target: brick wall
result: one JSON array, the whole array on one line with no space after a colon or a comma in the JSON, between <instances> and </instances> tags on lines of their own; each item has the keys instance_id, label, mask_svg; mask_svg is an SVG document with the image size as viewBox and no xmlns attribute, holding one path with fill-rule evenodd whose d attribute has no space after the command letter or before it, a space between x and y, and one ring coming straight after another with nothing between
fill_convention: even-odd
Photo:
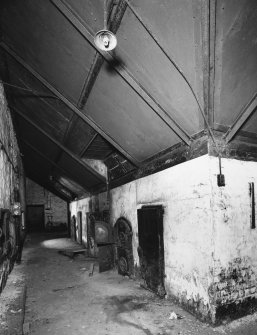
<instances>
[{"instance_id":1,"label":"brick wall","mask_svg":"<svg viewBox=\"0 0 257 335\"><path fill-rule=\"evenodd\" d=\"M45 189L31 180L27 178L26 183L26 199L27 205L44 205L45 211L45 225L48 220L48 216L52 216L53 225L58 225L61 223L65 223L67 226L67 203L61 199Z\"/></svg>"},{"instance_id":2,"label":"brick wall","mask_svg":"<svg viewBox=\"0 0 257 335\"><path fill-rule=\"evenodd\" d=\"M13 207L14 201L17 201L17 194L19 194L19 200L21 204L21 209L25 212L24 175L23 168L19 148L17 142L9 109L8 108L3 86L0 82L0 227L1 231L0 246L0 292L3 290L8 276L14 264L17 254L17 248L19 243L17 231L20 227L21 220L21 216L13 217Z\"/></svg>"},{"instance_id":3,"label":"brick wall","mask_svg":"<svg viewBox=\"0 0 257 335\"><path fill-rule=\"evenodd\" d=\"M220 263L216 261L213 272L214 278L214 283L210 290L210 292L214 297L217 306L223 306L227 304L237 303L245 299L255 297L256 289L256 277L249 259L247 257L243 258L236 258L230 262L227 268L223 268Z\"/></svg>"}]
</instances>

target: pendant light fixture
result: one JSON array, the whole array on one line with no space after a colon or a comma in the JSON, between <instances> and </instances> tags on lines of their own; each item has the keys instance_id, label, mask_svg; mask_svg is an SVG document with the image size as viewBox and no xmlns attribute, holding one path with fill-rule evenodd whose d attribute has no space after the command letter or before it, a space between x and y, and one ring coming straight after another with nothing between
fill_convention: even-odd
<instances>
[{"instance_id":1,"label":"pendant light fixture","mask_svg":"<svg viewBox=\"0 0 257 335\"><path fill-rule=\"evenodd\" d=\"M104 2L104 29L101 30L96 33L94 38L94 42L97 48L104 51L109 51L113 50L116 46L117 44L117 40L116 36L112 32L107 29L107 0L103 0Z\"/></svg>"}]
</instances>

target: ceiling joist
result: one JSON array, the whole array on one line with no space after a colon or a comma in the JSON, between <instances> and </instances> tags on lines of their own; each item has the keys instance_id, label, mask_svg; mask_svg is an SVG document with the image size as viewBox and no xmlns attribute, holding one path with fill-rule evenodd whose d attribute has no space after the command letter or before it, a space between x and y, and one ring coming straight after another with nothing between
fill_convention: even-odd
<instances>
[{"instance_id":1,"label":"ceiling joist","mask_svg":"<svg viewBox=\"0 0 257 335\"><path fill-rule=\"evenodd\" d=\"M32 126L45 136L52 142L57 146L70 157L74 160L80 165L87 170L92 174L98 179L102 182L105 182L106 181L104 177L98 173L90 166L81 160L68 149L62 145L62 144L47 133L31 120L27 117L15 107L11 107L11 108L15 113L19 115Z\"/></svg>"},{"instance_id":2,"label":"ceiling joist","mask_svg":"<svg viewBox=\"0 0 257 335\"><path fill-rule=\"evenodd\" d=\"M250 101L243 109L239 116L234 123L229 129L225 135L224 138L227 143L231 141L250 116L256 111L257 103L257 94L256 92Z\"/></svg>"},{"instance_id":3,"label":"ceiling joist","mask_svg":"<svg viewBox=\"0 0 257 335\"><path fill-rule=\"evenodd\" d=\"M19 55L3 42L0 42L0 46L19 63L26 69L46 87L64 103L68 107L76 114L87 123L119 151L129 160L135 165L138 166L140 165L139 162L120 146L111 136L107 134L97 125L81 111L69 100L64 96L46 80L37 72L22 59Z\"/></svg>"},{"instance_id":4,"label":"ceiling joist","mask_svg":"<svg viewBox=\"0 0 257 335\"><path fill-rule=\"evenodd\" d=\"M166 123L170 129L176 133L178 137L188 145L191 143L191 138L181 126L177 124L177 122L173 120L167 111L162 107L160 103L156 101L154 97L144 88L124 66L114 67L115 70L127 83L148 105L162 120L162 121ZM81 34L104 58L109 64L115 64L115 57L111 53L99 50L94 44L94 34L91 30L77 15L67 3L63 0L51 0L59 10L71 23Z\"/></svg>"}]
</instances>

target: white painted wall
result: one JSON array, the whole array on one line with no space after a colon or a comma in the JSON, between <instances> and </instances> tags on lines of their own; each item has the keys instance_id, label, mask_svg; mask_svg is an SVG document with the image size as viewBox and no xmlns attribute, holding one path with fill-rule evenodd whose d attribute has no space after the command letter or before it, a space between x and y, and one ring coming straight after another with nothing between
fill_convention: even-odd
<instances>
[{"instance_id":1,"label":"white painted wall","mask_svg":"<svg viewBox=\"0 0 257 335\"><path fill-rule=\"evenodd\" d=\"M214 282L221 282L220 274L225 272L225 277L222 281L222 285L216 287L216 301L222 304L238 302L250 297L252 298L257 297L256 293L257 279L257 229L251 229L251 200L249 190L249 182L255 182L255 200L257 189L257 162L248 162L230 159L222 159L222 163L223 173L225 174L226 186L219 189L215 184L214 178L211 178L212 188L213 217L215 248L214 249ZM215 158L210 157L210 173L213 177L215 173Z\"/></svg>"},{"instance_id":2,"label":"white painted wall","mask_svg":"<svg viewBox=\"0 0 257 335\"><path fill-rule=\"evenodd\" d=\"M222 159L222 166L226 181L226 187L218 188L215 184L215 178L211 179L212 183L213 197L213 214L215 230L214 229L215 239L215 260L220 261L220 266L226 266L233 259L239 257L250 257L255 264L257 269L257 229L251 229L250 219L251 217L251 211L249 189L249 182L255 182L255 195L257 190L257 162L248 162L230 159ZM215 175L215 158L210 157L211 175Z\"/></svg>"},{"instance_id":3,"label":"white painted wall","mask_svg":"<svg viewBox=\"0 0 257 335\"><path fill-rule=\"evenodd\" d=\"M217 187L217 175L219 171L219 165L218 158L206 155L170 168L152 175L139 179L111 190L110 203L111 224L114 225L119 217L124 217L131 223L133 230L133 251L135 264L139 263L137 251L138 243L137 210L144 205L162 205L164 209L164 219L165 279L165 286L169 295L173 295L190 306L200 302L200 314L213 316L215 313L216 303L225 304L256 294L257 250L257 229L250 229L250 219L251 211L249 191L249 182L257 182L257 163L226 159L222 159L222 171L225 176L226 187ZM84 199L71 205L73 213L83 206L85 211L89 210L89 199ZM236 268L243 277L243 286L239 283L233 282L229 276ZM223 270L230 280L226 282L220 275ZM98 196L98 204L101 197L106 199L106 194ZM257 183L254 191L257 192Z\"/></svg>"},{"instance_id":4,"label":"white painted wall","mask_svg":"<svg viewBox=\"0 0 257 335\"><path fill-rule=\"evenodd\" d=\"M77 214L80 210L82 213L82 240L84 245L88 244L87 243L87 223L86 221L87 217L87 213L96 211L100 210L101 211L109 209L108 205L107 194L106 192L102 193L97 196L94 196L78 200L70 203L70 212L72 217L74 214L77 220Z\"/></svg>"},{"instance_id":5,"label":"white painted wall","mask_svg":"<svg viewBox=\"0 0 257 335\"><path fill-rule=\"evenodd\" d=\"M165 211L163 220L164 224L165 269L166 277L165 282L166 290L170 293L178 297L182 295L186 295L187 299L194 298L199 294L206 304L209 302L208 291L208 287L211 282L210 269L212 265L212 247L213 249L211 210L210 202L211 190L211 186L209 178L209 156L204 156L160 172L132 182L111 191L111 221L113 225L119 217L123 216L131 222L133 229L133 249L135 264L138 264L138 258L137 249L138 245L137 226L137 209L145 205L163 205Z\"/></svg>"},{"instance_id":6,"label":"white painted wall","mask_svg":"<svg viewBox=\"0 0 257 335\"><path fill-rule=\"evenodd\" d=\"M113 226L119 217L124 217L131 223L133 230L133 251L135 264L139 263L137 251L138 243L137 210L144 205L162 205L164 209L164 238L165 260L165 285L168 292L178 297L183 296L189 299L202 299L206 305L209 301L208 288L212 280L210 272L213 262L212 256L213 246L213 229L211 217L211 188L209 168L209 157L206 155L135 181L111 190L110 199L110 222ZM97 202L95 196L91 200L89 198L80 200L71 204L71 215L76 215L80 209L84 216L90 209L90 204ZM105 204L106 194L98 196L98 205L101 211Z\"/></svg>"}]
</instances>

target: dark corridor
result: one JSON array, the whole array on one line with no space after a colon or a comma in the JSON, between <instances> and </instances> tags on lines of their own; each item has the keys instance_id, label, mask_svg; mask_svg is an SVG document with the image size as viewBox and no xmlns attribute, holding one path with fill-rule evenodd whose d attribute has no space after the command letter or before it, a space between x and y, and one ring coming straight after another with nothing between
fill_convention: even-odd
<instances>
[{"instance_id":1,"label":"dark corridor","mask_svg":"<svg viewBox=\"0 0 257 335\"><path fill-rule=\"evenodd\" d=\"M27 206L27 228L28 232L40 232L44 231L45 228L44 223L44 206L42 205L29 205L31 206Z\"/></svg>"}]
</instances>

